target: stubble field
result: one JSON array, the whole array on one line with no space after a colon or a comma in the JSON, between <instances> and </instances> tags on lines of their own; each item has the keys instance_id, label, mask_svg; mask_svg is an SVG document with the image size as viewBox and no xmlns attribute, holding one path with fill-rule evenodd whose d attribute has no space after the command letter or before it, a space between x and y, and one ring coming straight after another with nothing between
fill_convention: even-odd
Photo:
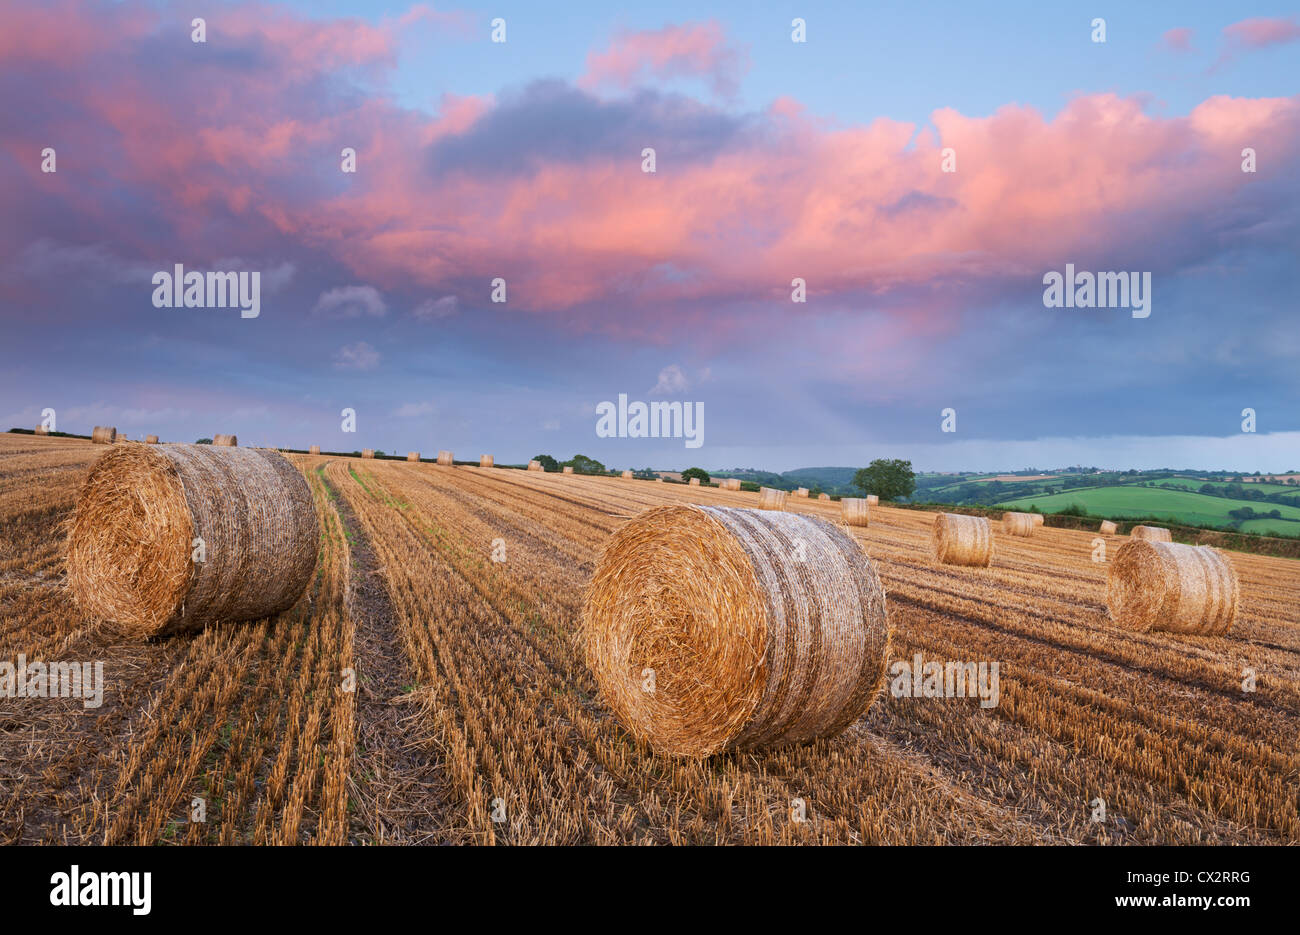
<instances>
[{"instance_id":1,"label":"stubble field","mask_svg":"<svg viewBox=\"0 0 1300 935\"><path fill-rule=\"evenodd\" d=\"M63 588L62 533L84 475L102 449L81 441L0 434L0 659L104 661L104 705L86 709L79 699L0 698L0 841L157 844L282 843L1295 843L1300 836L1300 563L1229 552L1242 582L1239 622L1226 638L1117 631L1105 618L1106 565L1092 562L1092 533L1041 527L1030 540L999 536L992 569L937 566L930 555L931 513L876 507L870 528L851 530L876 564L888 593L893 660L999 662L1000 703L983 709L977 699L882 697L845 735L805 747L689 762L656 758L634 741L601 705L575 636L585 587L604 544L620 524L646 507L677 501L755 507L757 494L608 478L291 455L311 486L322 525L317 576L300 602L278 618L144 643L124 640L79 613ZM792 499L790 509L838 519L838 504ZM791 819L794 800L802 800L805 821Z\"/></svg>"}]
</instances>

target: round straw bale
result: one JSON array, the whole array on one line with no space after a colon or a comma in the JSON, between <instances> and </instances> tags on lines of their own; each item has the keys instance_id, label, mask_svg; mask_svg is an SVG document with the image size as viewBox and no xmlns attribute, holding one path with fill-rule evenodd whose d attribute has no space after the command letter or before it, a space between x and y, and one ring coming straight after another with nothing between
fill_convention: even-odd
<instances>
[{"instance_id":1,"label":"round straw bale","mask_svg":"<svg viewBox=\"0 0 1300 935\"><path fill-rule=\"evenodd\" d=\"M702 757L731 749L760 749L807 742L840 733L866 710L883 684L890 640L884 592L872 562L852 538L834 524L809 516L731 508L676 505L649 509L623 526L608 543L591 582L584 607L582 632L588 661L604 701L631 733L661 755Z\"/></svg>"},{"instance_id":2,"label":"round straw bale","mask_svg":"<svg viewBox=\"0 0 1300 935\"><path fill-rule=\"evenodd\" d=\"M321 450L319 445L311 445L309 448L309 455L320 455Z\"/></svg>"},{"instance_id":3,"label":"round straw bale","mask_svg":"<svg viewBox=\"0 0 1300 935\"><path fill-rule=\"evenodd\" d=\"M865 498L869 506L874 506L878 505L879 501L879 497L876 495L868 494Z\"/></svg>"},{"instance_id":4,"label":"round straw bale","mask_svg":"<svg viewBox=\"0 0 1300 935\"><path fill-rule=\"evenodd\" d=\"M1105 520L1100 523L1099 530L1100 534L1105 535L1114 535L1117 531L1117 524L1112 521Z\"/></svg>"},{"instance_id":5,"label":"round straw bale","mask_svg":"<svg viewBox=\"0 0 1300 935\"><path fill-rule=\"evenodd\" d=\"M412 451L408 452L407 459L408 462L420 462L420 453L416 451Z\"/></svg>"},{"instance_id":6,"label":"round straw bale","mask_svg":"<svg viewBox=\"0 0 1300 935\"><path fill-rule=\"evenodd\" d=\"M633 472L630 470L623 470L621 474L621 479L633 479Z\"/></svg>"},{"instance_id":7,"label":"round straw bale","mask_svg":"<svg viewBox=\"0 0 1300 935\"><path fill-rule=\"evenodd\" d=\"M43 425L37 425L34 430L34 434L44 436L49 434L49 430Z\"/></svg>"},{"instance_id":8,"label":"round straw bale","mask_svg":"<svg viewBox=\"0 0 1300 935\"><path fill-rule=\"evenodd\" d=\"M1124 628L1140 631L1159 630L1177 633L1213 635L1226 633L1234 623L1239 596L1239 584L1233 565L1222 552L1209 547L1131 538L1120 546L1109 569L1107 603L1111 619Z\"/></svg>"},{"instance_id":9,"label":"round straw bale","mask_svg":"<svg viewBox=\"0 0 1300 935\"><path fill-rule=\"evenodd\" d=\"M831 500L831 496L827 493L820 493L818 497L819 501L827 501L827 502Z\"/></svg>"},{"instance_id":10,"label":"round straw bale","mask_svg":"<svg viewBox=\"0 0 1300 935\"><path fill-rule=\"evenodd\" d=\"M233 434L216 434L213 438L212 445L220 447L237 447L237 436Z\"/></svg>"},{"instance_id":11,"label":"round straw bale","mask_svg":"<svg viewBox=\"0 0 1300 935\"><path fill-rule=\"evenodd\" d=\"M364 459L372 459L375 457L375 453L373 449L365 448L367 449L363 449L361 456Z\"/></svg>"},{"instance_id":12,"label":"round straw bale","mask_svg":"<svg viewBox=\"0 0 1300 935\"><path fill-rule=\"evenodd\" d=\"M113 444L116 438L116 429L113 427L95 426L92 433L92 443L97 444Z\"/></svg>"},{"instance_id":13,"label":"round straw bale","mask_svg":"<svg viewBox=\"0 0 1300 935\"><path fill-rule=\"evenodd\" d=\"M809 496L809 492L808 488L804 487L799 487L793 492L796 497L802 498L806 498Z\"/></svg>"},{"instance_id":14,"label":"round straw bale","mask_svg":"<svg viewBox=\"0 0 1300 935\"><path fill-rule=\"evenodd\" d=\"M784 511L787 503L788 491L765 487L761 487L759 509L763 510Z\"/></svg>"},{"instance_id":15,"label":"round straw bale","mask_svg":"<svg viewBox=\"0 0 1300 935\"><path fill-rule=\"evenodd\" d=\"M847 525L865 527L869 525L869 502L864 498L841 498L841 518Z\"/></svg>"},{"instance_id":16,"label":"round straw bale","mask_svg":"<svg viewBox=\"0 0 1300 935\"><path fill-rule=\"evenodd\" d=\"M490 468L494 466L494 456L489 454L485 454L480 456L480 467Z\"/></svg>"},{"instance_id":17,"label":"round straw bale","mask_svg":"<svg viewBox=\"0 0 1300 935\"><path fill-rule=\"evenodd\" d=\"M454 466L454 459L452 451L446 450L439 450L436 463L445 466ZM490 462L492 456L485 456ZM486 466L491 466L490 463Z\"/></svg>"},{"instance_id":18,"label":"round straw bale","mask_svg":"<svg viewBox=\"0 0 1300 935\"><path fill-rule=\"evenodd\" d=\"M933 533L934 556L942 563L949 564L986 567L990 564L993 553L993 537L992 528L987 518L960 514L940 513L936 518Z\"/></svg>"},{"instance_id":19,"label":"round straw bale","mask_svg":"<svg viewBox=\"0 0 1300 935\"><path fill-rule=\"evenodd\" d=\"M1168 542L1172 542L1172 534L1170 530L1166 528L1142 525L1137 525L1132 528L1130 532L1130 536L1135 539L1151 541Z\"/></svg>"},{"instance_id":20,"label":"round straw bale","mask_svg":"<svg viewBox=\"0 0 1300 935\"><path fill-rule=\"evenodd\" d=\"M700 479L697 477L690 477L688 486L700 486Z\"/></svg>"},{"instance_id":21,"label":"round straw bale","mask_svg":"<svg viewBox=\"0 0 1300 935\"><path fill-rule=\"evenodd\" d=\"M1030 513L1030 514L1034 527L1040 527L1044 525L1045 517L1039 513Z\"/></svg>"},{"instance_id":22,"label":"round straw bale","mask_svg":"<svg viewBox=\"0 0 1300 935\"><path fill-rule=\"evenodd\" d=\"M159 438L156 434L151 434L146 436L145 441L146 444L159 444Z\"/></svg>"},{"instance_id":23,"label":"round straw bale","mask_svg":"<svg viewBox=\"0 0 1300 935\"><path fill-rule=\"evenodd\" d=\"M1008 535L1023 537L1030 537L1036 527L1032 514L1017 512L1008 512L1003 515L1003 532Z\"/></svg>"},{"instance_id":24,"label":"round straw bale","mask_svg":"<svg viewBox=\"0 0 1300 935\"><path fill-rule=\"evenodd\" d=\"M527 466L527 470L537 472L544 471L543 467L540 461L536 460L530 460Z\"/></svg>"},{"instance_id":25,"label":"round straw bale","mask_svg":"<svg viewBox=\"0 0 1300 935\"><path fill-rule=\"evenodd\" d=\"M562 467L562 473L566 474L570 474L574 473L573 465L568 465Z\"/></svg>"},{"instance_id":26,"label":"round straw bale","mask_svg":"<svg viewBox=\"0 0 1300 935\"><path fill-rule=\"evenodd\" d=\"M724 478L720 483L722 488L731 491L739 491L741 488L741 480L738 478Z\"/></svg>"},{"instance_id":27,"label":"round straw bale","mask_svg":"<svg viewBox=\"0 0 1300 935\"><path fill-rule=\"evenodd\" d=\"M125 635L143 637L198 629L210 622L251 620L271 616L292 606L310 582L316 562L319 534L311 493L302 475L279 453L264 449L217 448L209 445L127 445L112 449L96 462L81 489L67 543L67 585L83 612L116 624Z\"/></svg>"}]
</instances>

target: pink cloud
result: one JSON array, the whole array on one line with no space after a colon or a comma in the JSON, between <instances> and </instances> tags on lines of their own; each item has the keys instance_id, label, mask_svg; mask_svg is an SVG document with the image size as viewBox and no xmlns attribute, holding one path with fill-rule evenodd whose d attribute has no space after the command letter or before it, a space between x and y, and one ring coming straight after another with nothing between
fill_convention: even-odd
<instances>
[{"instance_id":1,"label":"pink cloud","mask_svg":"<svg viewBox=\"0 0 1300 935\"><path fill-rule=\"evenodd\" d=\"M387 296L452 297L466 310L485 304L494 277L508 279L509 311L547 316L563 328L648 337L689 321L710 329L741 328L742 317L718 309L790 303L790 279L807 280L810 310L871 305L911 334L941 333L970 303L1025 287L1064 263L1115 262L1114 268L1173 269L1220 247L1219 219L1238 209L1240 186L1256 183L1238 170L1242 146L1267 147L1273 166L1300 159L1300 98L1209 98L1186 116L1150 117L1138 99L1102 94L1078 96L1051 119L1016 104L976 118L946 108L932 114L930 130L883 118L862 125L836 126L785 97L743 122L678 98L650 98L666 134L711 128L653 176L640 172L640 141L613 136L605 148L583 146L485 167L472 147L497 145L486 131L521 114L544 122L549 115L488 98L443 97L436 115L402 108L380 95L323 95L316 92L359 64L388 62L392 51L380 31L356 36L354 26L223 12L223 27L254 49L306 39L314 54L265 55L252 67L170 66L163 82L132 45L162 28L148 7L127 6L121 21L92 12L85 19L101 32L88 62L69 56L43 32L82 22L77 3L14 13L28 38L22 62L0 61L0 72L33 67L60 84L49 100L75 99L76 108L43 108L3 119L0 145L26 178L0 189L0 207L11 220L0 233L0 254L17 255L55 212L91 243L111 243L124 262L198 262L208 257L317 255L299 267L330 269L334 288L361 281ZM593 74L633 75L617 61L672 62L674 55L597 59ZM61 140L58 176L41 175L36 155L49 139ZM572 90L554 99L584 120L605 120L607 101L575 110ZM449 168L439 166L440 145L463 142L470 154ZM343 146L357 149L357 174L338 171ZM946 147L956 150L957 173L939 171Z\"/></svg>"},{"instance_id":2,"label":"pink cloud","mask_svg":"<svg viewBox=\"0 0 1300 935\"><path fill-rule=\"evenodd\" d=\"M729 45L722 27L714 21L665 26L659 30L625 31L616 35L608 48L601 52L590 51L587 58L587 71L579 83L582 87L593 88L607 83L626 88L649 76L660 81L684 77L701 77L707 79L715 93L726 96L735 95L740 79L748 69L749 63L747 54Z\"/></svg>"},{"instance_id":3,"label":"pink cloud","mask_svg":"<svg viewBox=\"0 0 1300 935\"><path fill-rule=\"evenodd\" d=\"M1233 42L1247 48L1257 49L1272 45L1286 43L1300 39L1300 25L1293 19L1256 17L1247 19L1230 25L1223 30L1224 35Z\"/></svg>"},{"instance_id":4,"label":"pink cloud","mask_svg":"<svg viewBox=\"0 0 1300 935\"><path fill-rule=\"evenodd\" d=\"M1160 37L1164 46L1170 50L1178 52L1191 52L1191 43L1194 32L1190 27L1177 27L1168 30Z\"/></svg>"}]
</instances>

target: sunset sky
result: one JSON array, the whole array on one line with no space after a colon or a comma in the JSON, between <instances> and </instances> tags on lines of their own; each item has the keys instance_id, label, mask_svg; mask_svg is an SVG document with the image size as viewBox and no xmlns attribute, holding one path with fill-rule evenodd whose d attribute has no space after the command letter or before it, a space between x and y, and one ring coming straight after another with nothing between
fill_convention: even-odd
<instances>
[{"instance_id":1,"label":"sunset sky","mask_svg":"<svg viewBox=\"0 0 1300 935\"><path fill-rule=\"evenodd\" d=\"M87 433L96 423L181 441L235 431L243 444L495 455L499 463L581 452L613 466L789 468L907 457L921 470L996 470L1076 464L1284 471L1300 465L1300 4L999 4L996 13L966 4L850 4L656 3L619 13L606 3L445 6L373 3L0 3L0 301L5 365L0 371L0 429L34 426L51 406L63 431ZM619 397L705 403L704 446L687 450L682 440L597 438L596 406ZM261 315L244 320L235 308L154 308L152 275L174 268L261 272ZM1151 273L1151 317L1121 309L1044 308L1042 276L1066 269ZM340 431L342 408L357 410L357 434ZM342 148L356 149L356 174L340 171ZM489 301L495 277L507 280L508 302ZM793 278L807 280L807 303L791 302ZM957 410L957 432L940 432L943 409ZM806 20L807 42L791 42L792 18ZM191 41L193 17L206 18L206 43ZM1258 433L1241 432L1244 408L1256 410ZM506 42L491 42L493 18L506 19ZM1094 17L1106 18L1106 43L1092 42ZM656 149L656 173L642 172L643 148ZM57 172L41 171L45 148L56 150ZM1257 172L1242 172L1244 148L1256 151ZM943 149L955 151L956 172L941 171Z\"/></svg>"}]
</instances>

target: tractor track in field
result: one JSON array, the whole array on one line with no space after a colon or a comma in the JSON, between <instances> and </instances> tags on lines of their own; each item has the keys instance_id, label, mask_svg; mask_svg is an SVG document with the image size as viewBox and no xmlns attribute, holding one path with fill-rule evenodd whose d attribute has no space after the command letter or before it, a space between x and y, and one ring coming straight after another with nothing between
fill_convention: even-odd
<instances>
[{"instance_id":1,"label":"tractor track in field","mask_svg":"<svg viewBox=\"0 0 1300 935\"><path fill-rule=\"evenodd\" d=\"M400 633L385 578L362 527L349 503L321 473L349 539L350 566L346 606L354 622L357 710L355 765L349 780L349 797L360 821L352 823L351 844L442 844L439 832L446 824L447 784L440 765L406 726L417 712L417 696L409 690L417 679L403 652Z\"/></svg>"}]
</instances>

